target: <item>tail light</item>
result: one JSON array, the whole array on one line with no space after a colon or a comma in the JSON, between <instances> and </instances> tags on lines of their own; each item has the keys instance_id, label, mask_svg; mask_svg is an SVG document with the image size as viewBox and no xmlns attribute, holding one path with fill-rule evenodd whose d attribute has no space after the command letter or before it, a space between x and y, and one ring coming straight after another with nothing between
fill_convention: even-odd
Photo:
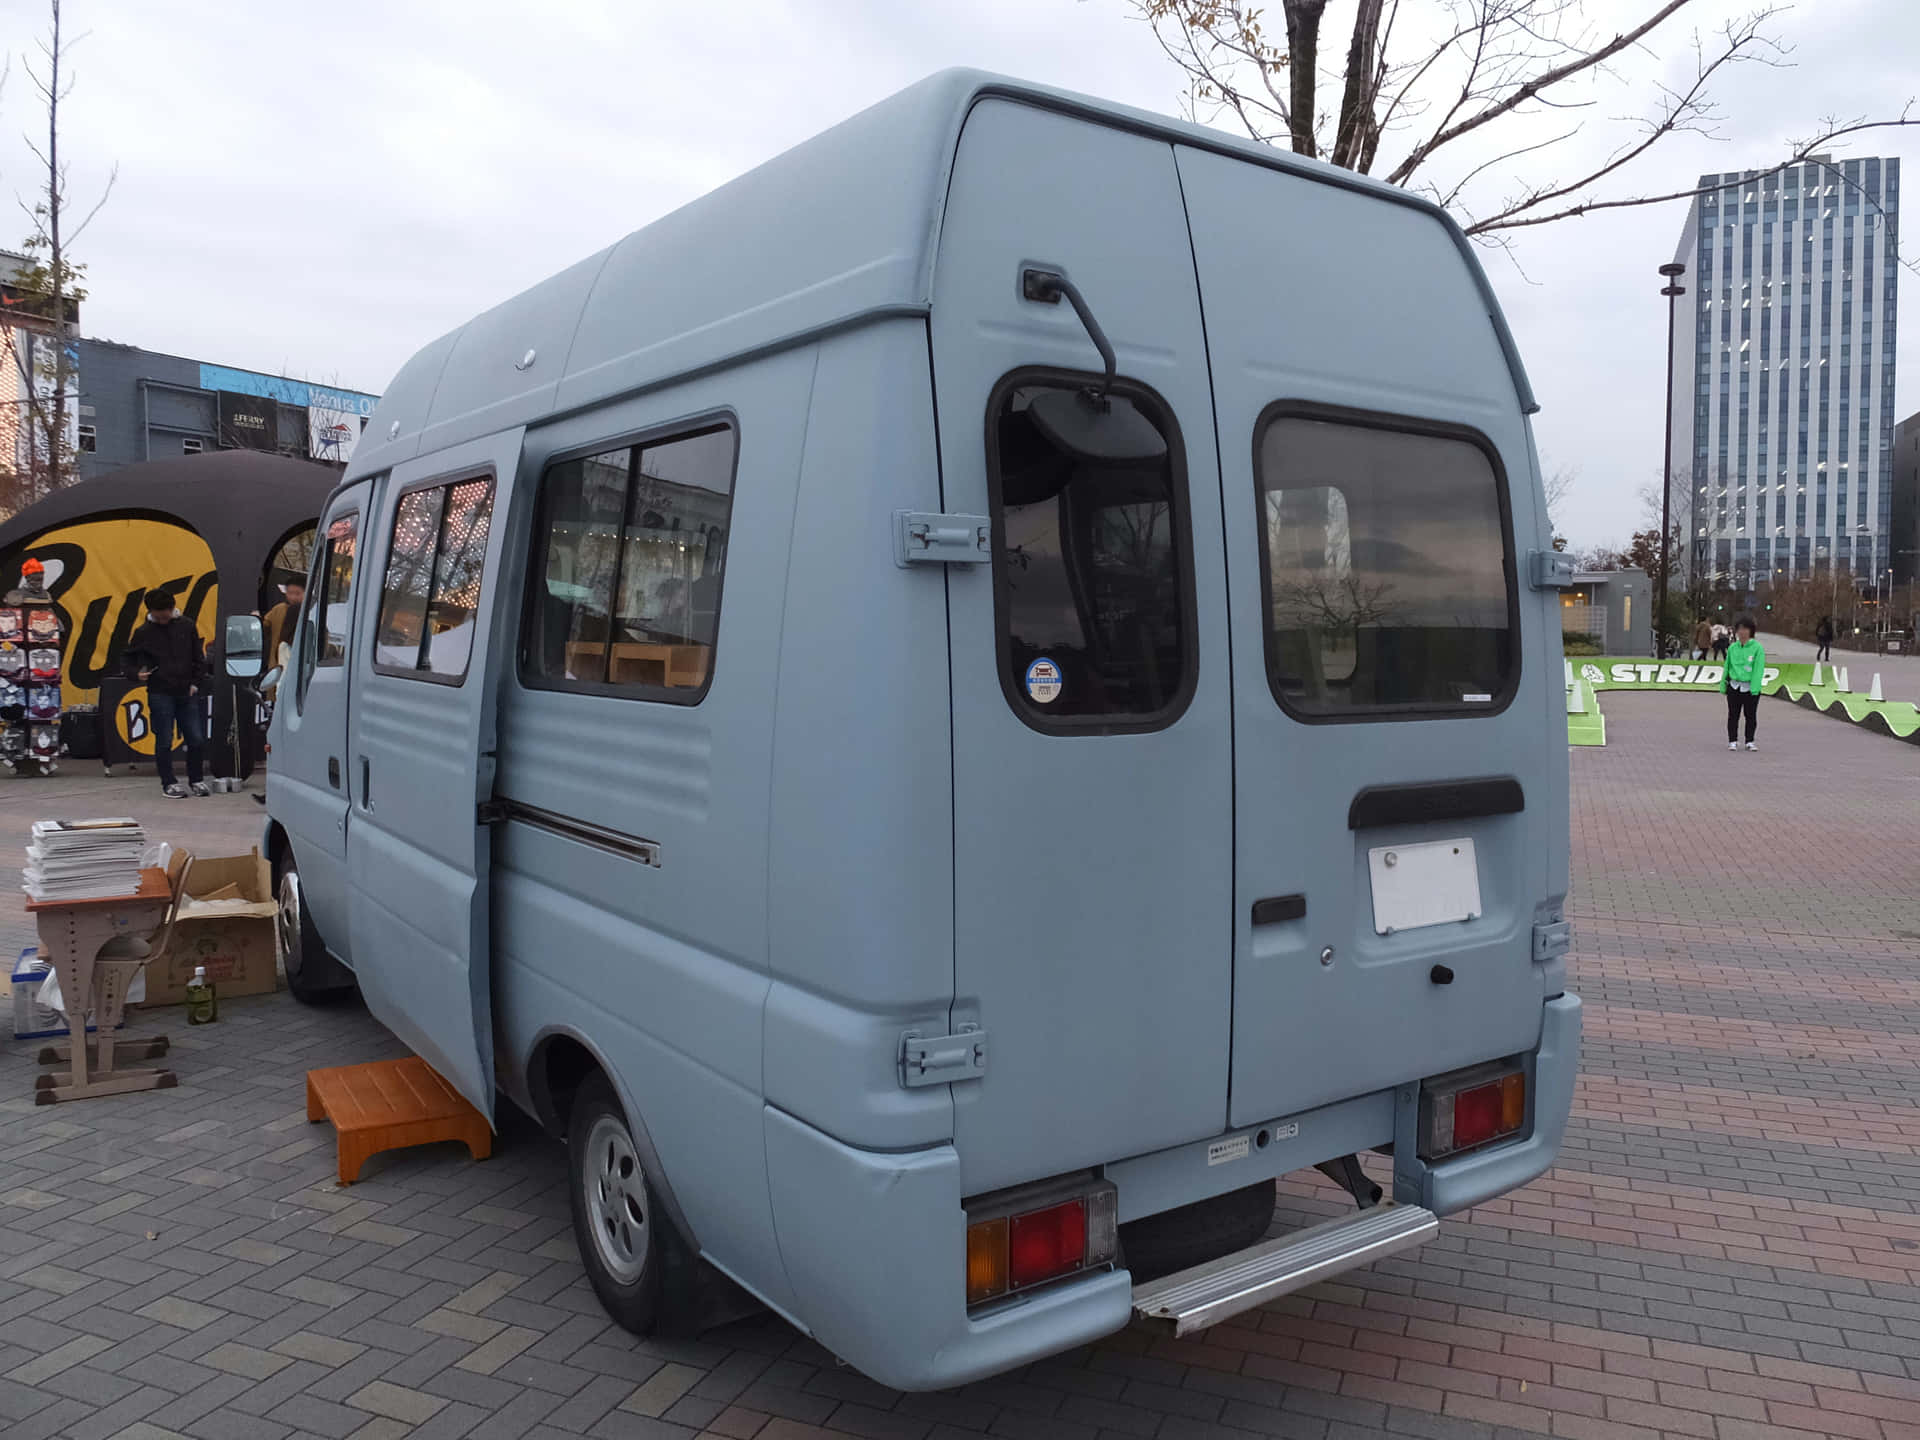
<instances>
[{"instance_id":1,"label":"tail light","mask_svg":"<svg viewBox=\"0 0 1920 1440\"><path fill-rule=\"evenodd\" d=\"M967 1211L966 1284L967 1304L972 1306L1068 1276L1112 1264L1117 1253L1117 1189L1109 1182L1083 1176L988 1195L970 1204Z\"/></svg>"},{"instance_id":2,"label":"tail light","mask_svg":"<svg viewBox=\"0 0 1920 1440\"><path fill-rule=\"evenodd\" d=\"M1497 1062L1425 1082L1421 1092L1420 1157L1429 1161L1458 1154L1519 1133L1525 1127L1527 1108L1525 1072L1516 1064Z\"/></svg>"}]
</instances>

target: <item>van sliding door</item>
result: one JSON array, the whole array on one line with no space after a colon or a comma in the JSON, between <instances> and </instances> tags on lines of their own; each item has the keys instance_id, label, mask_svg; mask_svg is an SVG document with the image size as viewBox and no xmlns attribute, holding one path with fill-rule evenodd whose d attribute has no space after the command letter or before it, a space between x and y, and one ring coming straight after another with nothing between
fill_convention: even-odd
<instances>
[{"instance_id":1,"label":"van sliding door","mask_svg":"<svg viewBox=\"0 0 1920 1440\"><path fill-rule=\"evenodd\" d=\"M347 839L352 959L371 1012L489 1118L494 1092L489 977L489 832L477 810L492 792L497 681L503 652L511 643L511 607L499 579L522 431L515 430L396 467L384 483L366 529L365 601L358 610L347 758L353 804Z\"/></svg>"}]
</instances>

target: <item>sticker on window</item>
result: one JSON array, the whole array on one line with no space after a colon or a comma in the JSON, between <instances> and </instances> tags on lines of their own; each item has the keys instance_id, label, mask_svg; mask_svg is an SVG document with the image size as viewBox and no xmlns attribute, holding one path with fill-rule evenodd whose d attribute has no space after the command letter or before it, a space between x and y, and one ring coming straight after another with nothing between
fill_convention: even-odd
<instances>
[{"instance_id":1,"label":"sticker on window","mask_svg":"<svg viewBox=\"0 0 1920 1440\"><path fill-rule=\"evenodd\" d=\"M1028 695L1035 703L1050 704L1058 698L1064 688L1060 668L1050 658L1042 657L1031 662L1025 673L1025 684Z\"/></svg>"}]
</instances>

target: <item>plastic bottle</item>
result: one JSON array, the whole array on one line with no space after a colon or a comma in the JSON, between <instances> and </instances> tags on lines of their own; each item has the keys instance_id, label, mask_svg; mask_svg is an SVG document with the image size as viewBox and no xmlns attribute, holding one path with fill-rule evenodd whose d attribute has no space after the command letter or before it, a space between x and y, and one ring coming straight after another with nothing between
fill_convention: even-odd
<instances>
[{"instance_id":1,"label":"plastic bottle","mask_svg":"<svg viewBox=\"0 0 1920 1440\"><path fill-rule=\"evenodd\" d=\"M218 1021L217 995L214 985L206 979L205 967L196 967L192 978L186 988L187 1021L191 1025L209 1024Z\"/></svg>"}]
</instances>

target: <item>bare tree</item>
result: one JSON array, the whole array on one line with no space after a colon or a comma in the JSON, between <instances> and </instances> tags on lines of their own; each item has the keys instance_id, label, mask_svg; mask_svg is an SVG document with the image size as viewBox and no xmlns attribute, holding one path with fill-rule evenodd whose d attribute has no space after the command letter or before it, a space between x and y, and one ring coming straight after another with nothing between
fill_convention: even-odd
<instances>
[{"instance_id":1,"label":"bare tree","mask_svg":"<svg viewBox=\"0 0 1920 1440\"><path fill-rule=\"evenodd\" d=\"M1186 109L1195 120L1234 122L1251 137L1425 193L1455 214L1469 235L1499 245L1510 232L1602 210L1692 197L1696 189L1647 194L1624 187L1624 172L1667 137L1681 133L1712 134L1720 117L1712 82L1731 66L1784 63L1789 51L1774 29L1786 6L1763 3L1708 37L1696 32L1689 40L1693 62L1679 83L1652 85L1642 114L1620 120L1618 138L1605 154L1562 173L1554 168L1555 153L1587 128L1595 83L1615 76L1622 58L1644 53L1695 0L1640 0L1645 17L1611 35L1587 22L1583 0L1341 0L1352 13L1348 44L1336 63L1323 59L1320 41L1331 0L1279 0L1286 35L1269 36L1259 0L1124 0L1143 19L1186 78ZM1905 110L1893 118L1824 119L1776 170L1806 160L1837 139L1866 130L1919 123ZM1546 118L1555 122L1519 133L1511 122ZM1489 175L1505 177L1503 189L1489 189Z\"/></svg>"},{"instance_id":2,"label":"bare tree","mask_svg":"<svg viewBox=\"0 0 1920 1440\"><path fill-rule=\"evenodd\" d=\"M107 201L117 177L117 167L91 208L74 224L69 203L69 171L60 149L60 109L75 84L66 60L84 35L70 39L63 33L62 0L49 0L49 29L36 45L40 61L27 60L23 69L47 116L44 142L27 135L26 143L40 173L32 202L19 201L31 224L23 249L29 260L12 281L20 299L5 333L6 360L18 377L20 398L16 403L26 410L24 445L17 445L4 499L10 509L22 508L70 482L74 477L74 438L69 432L76 372L74 344L78 337L78 306L84 299L84 264L74 261L71 249Z\"/></svg>"}]
</instances>

